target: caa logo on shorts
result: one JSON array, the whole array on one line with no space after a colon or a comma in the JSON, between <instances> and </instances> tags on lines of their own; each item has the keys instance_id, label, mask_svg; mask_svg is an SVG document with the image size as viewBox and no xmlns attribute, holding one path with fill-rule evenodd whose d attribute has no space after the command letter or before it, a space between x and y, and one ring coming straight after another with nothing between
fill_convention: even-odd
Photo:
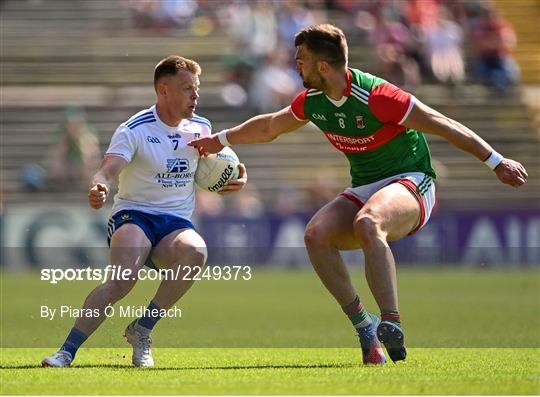
<instances>
[{"instance_id":1,"label":"caa logo on shorts","mask_svg":"<svg viewBox=\"0 0 540 397\"><path fill-rule=\"evenodd\" d=\"M189 161L186 159L181 158L178 158L174 159L167 159L167 172L170 173L178 173L185 172L189 170Z\"/></svg>"}]
</instances>

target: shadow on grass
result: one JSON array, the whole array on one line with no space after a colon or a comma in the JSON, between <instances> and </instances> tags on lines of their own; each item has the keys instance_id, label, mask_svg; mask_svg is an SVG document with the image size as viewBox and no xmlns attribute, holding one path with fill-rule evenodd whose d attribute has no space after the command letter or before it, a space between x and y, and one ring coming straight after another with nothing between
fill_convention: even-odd
<instances>
[{"instance_id":1,"label":"shadow on grass","mask_svg":"<svg viewBox=\"0 0 540 397\"><path fill-rule=\"evenodd\" d=\"M357 364L310 364L306 365L296 364L292 364L274 365L276 364L260 365L232 366L209 366L187 367L162 367L140 368L134 367L133 365L113 364L105 364L101 365L91 364L86 365L77 365L68 368L73 369L87 369L91 368L100 369L132 369L138 371L168 371L172 370L179 371L202 370L237 370L260 369L304 369L327 368L348 368L361 367ZM0 366L0 369L10 370L19 369L45 369L40 365L19 365L11 366ZM45 370L53 371L57 369L52 368L48 368Z\"/></svg>"}]
</instances>

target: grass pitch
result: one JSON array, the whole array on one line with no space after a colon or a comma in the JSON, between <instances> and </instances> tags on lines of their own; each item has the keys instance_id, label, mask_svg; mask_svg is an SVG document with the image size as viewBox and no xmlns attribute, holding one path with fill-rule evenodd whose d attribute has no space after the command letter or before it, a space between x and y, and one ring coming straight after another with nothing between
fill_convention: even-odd
<instances>
[{"instance_id":1,"label":"grass pitch","mask_svg":"<svg viewBox=\"0 0 540 397\"><path fill-rule=\"evenodd\" d=\"M191 349L169 348L155 349L156 367L149 369L140 369L129 366L130 350L123 348L93 348L80 351L75 367L62 369L42 368L38 366L39 360L51 351L46 349L4 349L2 360L2 394L136 394L162 395L173 394L204 395L213 394L246 395L259 394L268 395L281 394L288 395L315 394L319 395L406 394L490 394L539 394L539 349L445 348L423 348L409 349L410 358L405 362L378 367L361 367L358 348L303 348L299 349L253 348L211 348Z\"/></svg>"},{"instance_id":2,"label":"grass pitch","mask_svg":"<svg viewBox=\"0 0 540 397\"><path fill-rule=\"evenodd\" d=\"M537 270L517 271L474 271L459 269L399 269L401 307L409 350L407 362L377 367L363 367L356 339L347 320L311 271L269 271L254 269L253 280L232 282L203 281L198 283L181 302L183 318L162 320L154 333L156 367L149 369L132 368L130 364L131 351L121 336L130 318L110 318L79 352L73 367L64 369L43 368L39 366L41 359L58 348L72 324L72 318L42 319L39 315L39 306L67 304L78 307L95 282L73 282L51 286L40 280L37 274L1 273L1 346L0 369L2 394L229 394L322 394L540 394L540 278ZM130 296L118 304L142 305L150 299L157 284L140 282ZM355 272L353 276L368 309L375 307L361 273Z\"/></svg>"}]
</instances>

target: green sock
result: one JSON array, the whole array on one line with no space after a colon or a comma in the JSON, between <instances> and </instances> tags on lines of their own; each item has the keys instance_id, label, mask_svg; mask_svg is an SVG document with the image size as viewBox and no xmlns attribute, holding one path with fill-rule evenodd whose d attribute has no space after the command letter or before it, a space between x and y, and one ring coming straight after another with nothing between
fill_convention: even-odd
<instances>
[{"instance_id":1,"label":"green sock","mask_svg":"<svg viewBox=\"0 0 540 397\"><path fill-rule=\"evenodd\" d=\"M363 306L360 301L360 300L357 294L355 298L350 304L341 307L348 317L352 324L355 328L359 328L367 326L371 324L372 322L368 312Z\"/></svg>"},{"instance_id":2,"label":"green sock","mask_svg":"<svg viewBox=\"0 0 540 397\"><path fill-rule=\"evenodd\" d=\"M396 309L381 309L381 320L383 321L387 321L396 324L396 325L401 326L400 315L398 310Z\"/></svg>"}]
</instances>

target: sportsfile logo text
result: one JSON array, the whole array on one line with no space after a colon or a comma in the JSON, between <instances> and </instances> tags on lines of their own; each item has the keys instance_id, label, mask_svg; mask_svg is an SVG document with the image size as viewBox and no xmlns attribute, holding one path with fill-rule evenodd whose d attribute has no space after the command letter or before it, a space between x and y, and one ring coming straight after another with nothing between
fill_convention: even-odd
<instances>
[{"instance_id":1,"label":"sportsfile logo text","mask_svg":"<svg viewBox=\"0 0 540 397\"><path fill-rule=\"evenodd\" d=\"M41 270L41 281L46 281L52 284L57 284L61 281L100 281L104 283L109 280L125 281L130 280L146 280L150 281L177 280L195 281L210 280L219 281L240 280L249 281L252 277L252 270L250 266L233 265L200 267L198 266L184 266L180 265L175 268L161 269L142 268L135 271L133 269L114 265L108 265L103 268L93 268L89 267L76 269L70 268L46 268Z\"/></svg>"}]
</instances>

